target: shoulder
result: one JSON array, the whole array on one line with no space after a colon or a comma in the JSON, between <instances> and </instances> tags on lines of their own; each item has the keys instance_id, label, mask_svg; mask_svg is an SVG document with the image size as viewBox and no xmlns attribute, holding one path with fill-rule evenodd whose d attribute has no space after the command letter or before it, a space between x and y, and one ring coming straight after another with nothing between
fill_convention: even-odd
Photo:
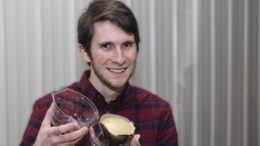
<instances>
[{"instance_id":1,"label":"shoulder","mask_svg":"<svg viewBox=\"0 0 260 146\"><path fill-rule=\"evenodd\" d=\"M168 102L162 98L155 94L150 91L147 90L136 86L132 86L130 90L131 94L135 94L135 95L138 99L139 100L144 101L155 102L159 102L161 104L168 104Z\"/></svg>"},{"instance_id":2,"label":"shoulder","mask_svg":"<svg viewBox=\"0 0 260 146\"><path fill-rule=\"evenodd\" d=\"M34 106L38 106L40 108L49 107L52 102L51 92L47 94L46 94L40 98L36 100Z\"/></svg>"},{"instance_id":3,"label":"shoulder","mask_svg":"<svg viewBox=\"0 0 260 146\"><path fill-rule=\"evenodd\" d=\"M132 86L130 90L131 90L130 92L131 94L135 94L135 98L136 97L138 102L140 102L144 104L149 104L159 107L168 107L170 106L168 102L161 97L153 93L152 92L142 88L136 86Z\"/></svg>"},{"instance_id":4,"label":"shoulder","mask_svg":"<svg viewBox=\"0 0 260 146\"><path fill-rule=\"evenodd\" d=\"M50 106L52 102L52 91L39 98L35 101L35 102L33 106L33 112L38 115L38 116L43 117L45 116L46 112ZM71 84L67 86L66 87L66 88L70 88L72 89L80 92L80 88L78 87L78 83L74 83L72 84Z\"/></svg>"},{"instance_id":5,"label":"shoulder","mask_svg":"<svg viewBox=\"0 0 260 146\"><path fill-rule=\"evenodd\" d=\"M56 90L52 90L54 91L51 91L43 96L41 98L37 99L35 103L38 104L40 104L40 108L41 107L49 106L51 104L52 100L52 96L51 94ZM65 86L59 89L65 88L69 88L79 92L81 92L81 88L79 87L78 82L74 82L76 83L73 83L69 85Z\"/></svg>"},{"instance_id":6,"label":"shoulder","mask_svg":"<svg viewBox=\"0 0 260 146\"><path fill-rule=\"evenodd\" d=\"M51 93L49 93L40 98L36 100L33 106L33 113L32 113L34 117L40 120L44 120L42 119L44 118L46 113L52 102L52 100Z\"/></svg>"}]
</instances>

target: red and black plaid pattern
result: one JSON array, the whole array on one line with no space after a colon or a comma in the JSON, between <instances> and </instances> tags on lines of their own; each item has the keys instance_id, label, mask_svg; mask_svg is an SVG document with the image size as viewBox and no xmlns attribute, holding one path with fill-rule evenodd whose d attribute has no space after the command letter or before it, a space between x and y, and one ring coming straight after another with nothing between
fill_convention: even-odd
<instances>
[{"instance_id":1,"label":"red and black plaid pattern","mask_svg":"<svg viewBox=\"0 0 260 146\"><path fill-rule=\"evenodd\" d=\"M140 142L142 146L178 146L177 134L172 112L170 105L168 103L157 96L143 89L135 87L129 84L127 86L117 99L108 103L105 102L104 98L93 86L89 81L90 72L86 71L83 75L80 81L73 84L68 87L86 96L95 104L99 111L100 116L106 113L120 114L119 115L129 118L132 122L133 121L136 128L135 133L141 134ZM45 114L49 107L52 101L51 94L48 94L43 97L37 100L34 105L33 110L20 145L32 145L35 140ZM88 141L88 135L80 141L77 145L90 145Z\"/></svg>"}]
</instances>

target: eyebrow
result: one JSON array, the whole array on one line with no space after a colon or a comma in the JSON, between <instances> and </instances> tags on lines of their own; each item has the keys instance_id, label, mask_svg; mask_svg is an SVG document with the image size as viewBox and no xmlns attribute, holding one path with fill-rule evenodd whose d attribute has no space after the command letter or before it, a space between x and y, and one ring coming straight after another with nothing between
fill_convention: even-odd
<instances>
[{"instance_id":1,"label":"eyebrow","mask_svg":"<svg viewBox=\"0 0 260 146\"><path fill-rule=\"evenodd\" d=\"M114 44L112 42L108 41L104 42L98 43L98 45L110 44Z\"/></svg>"},{"instance_id":2,"label":"eyebrow","mask_svg":"<svg viewBox=\"0 0 260 146\"><path fill-rule=\"evenodd\" d=\"M113 42L109 41L104 41L106 42L102 42L98 43L98 45L111 44L115 44ZM135 41L129 40L125 40L127 41L122 42L122 44L127 43L135 44Z\"/></svg>"},{"instance_id":3,"label":"eyebrow","mask_svg":"<svg viewBox=\"0 0 260 146\"><path fill-rule=\"evenodd\" d=\"M131 41L129 40L122 43L130 43L134 44L135 42L136 41Z\"/></svg>"}]
</instances>

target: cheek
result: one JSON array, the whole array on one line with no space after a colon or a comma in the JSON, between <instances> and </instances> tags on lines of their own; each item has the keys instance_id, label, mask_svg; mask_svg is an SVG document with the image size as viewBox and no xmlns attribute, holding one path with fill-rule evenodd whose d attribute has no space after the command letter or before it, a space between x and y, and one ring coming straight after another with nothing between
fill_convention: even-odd
<instances>
[{"instance_id":1,"label":"cheek","mask_svg":"<svg viewBox=\"0 0 260 146\"><path fill-rule=\"evenodd\" d=\"M135 63L136 61L136 57L132 57L130 59L129 57L129 61L132 63Z\"/></svg>"},{"instance_id":2,"label":"cheek","mask_svg":"<svg viewBox=\"0 0 260 146\"><path fill-rule=\"evenodd\" d=\"M99 52L95 53L95 56L93 56L93 62L94 60L96 64L105 64L109 59L109 54L101 53L102 52Z\"/></svg>"},{"instance_id":3,"label":"cheek","mask_svg":"<svg viewBox=\"0 0 260 146\"><path fill-rule=\"evenodd\" d=\"M134 52L130 52L127 56L128 60L132 62L135 62L137 57L137 55L136 51L132 51Z\"/></svg>"}]
</instances>

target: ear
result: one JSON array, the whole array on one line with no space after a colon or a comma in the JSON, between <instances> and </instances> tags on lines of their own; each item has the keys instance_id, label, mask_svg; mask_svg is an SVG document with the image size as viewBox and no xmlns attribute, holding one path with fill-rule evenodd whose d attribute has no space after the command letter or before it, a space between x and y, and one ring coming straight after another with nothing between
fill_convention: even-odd
<instances>
[{"instance_id":1,"label":"ear","mask_svg":"<svg viewBox=\"0 0 260 146\"><path fill-rule=\"evenodd\" d=\"M88 54L85 50L84 46L82 44L78 44L78 50L80 54L80 57L86 62L90 63L91 61L90 56L89 58Z\"/></svg>"}]
</instances>

